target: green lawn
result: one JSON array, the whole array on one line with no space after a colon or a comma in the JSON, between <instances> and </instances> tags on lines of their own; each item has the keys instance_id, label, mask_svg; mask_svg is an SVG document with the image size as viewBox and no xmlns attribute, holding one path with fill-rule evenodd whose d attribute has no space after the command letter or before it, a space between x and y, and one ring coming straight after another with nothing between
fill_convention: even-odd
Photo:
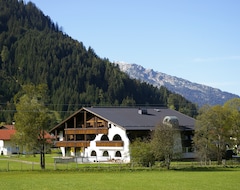
<instances>
[{"instance_id":1,"label":"green lawn","mask_svg":"<svg viewBox=\"0 0 240 190\"><path fill-rule=\"evenodd\" d=\"M90 164L78 164L74 163L54 165L54 155L46 155L46 171L41 171L39 164L39 155L35 157L31 156L17 157L0 157L0 189L3 190L15 189L19 190L24 189L44 190L67 189L112 190L118 189L131 190L137 189L135 190L145 189L149 190L160 189L167 190L196 189L203 190L208 189L212 190L229 189L231 190L240 189L240 169L239 165L230 165L227 167L220 166L202 167L197 163L185 162L176 162L172 163L172 168L176 168L169 171L158 167L152 168L146 168L132 167L126 164L102 164L98 163Z\"/></svg>"},{"instance_id":2,"label":"green lawn","mask_svg":"<svg viewBox=\"0 0 240 190\"><path fill-rule=\"evenodd\" d=\"M233 170L217 171L145 171L128 171L121 172L93 171L89 172L77 171L28 171L20 172L16 171L12 172L0 172L1 185L1 190L17 189L19 190L24 189L45 190L70 189L101 190L120 190L118 189L131 190L135 189L138 190L144 189L151 190L158 189L169 190L184 190L189 189L194 190L206 190L204 189L213 190L225 189L236 190L240 188L240 169L231 169Z\"/></svg>"}]
</instances>

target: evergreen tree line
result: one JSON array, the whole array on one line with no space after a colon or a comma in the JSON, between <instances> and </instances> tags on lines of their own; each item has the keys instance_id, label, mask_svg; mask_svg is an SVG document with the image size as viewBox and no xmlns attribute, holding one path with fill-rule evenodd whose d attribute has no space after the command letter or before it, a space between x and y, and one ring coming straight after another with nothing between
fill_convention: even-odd
<instances>
[{"instance_id":1,"label":"evergreen tree line","mask_svg":"<svg viewBox=\"0 0 240 190\"><path fill-rule=\"evenodd\" d=\"M43 14L33 3L15 0L0 0L0 102L0 121L12 122L15 107L13 103L13 98L16 93L20 91L22 85L29 84L47 84L49 92L49 109L60 112L62 119L77 110L82 106L96 105L105 106L167 106L193 117L196 115L196 106L181 96L170 92L165 87L157 88L145 83L131 79L125 73L121 72L118 66L112 63L106 58L100 58L91 47L87 48L80 42L73 39L64 33L58 25L53 23L51 19Z\"/></svg>"}]
</instances>

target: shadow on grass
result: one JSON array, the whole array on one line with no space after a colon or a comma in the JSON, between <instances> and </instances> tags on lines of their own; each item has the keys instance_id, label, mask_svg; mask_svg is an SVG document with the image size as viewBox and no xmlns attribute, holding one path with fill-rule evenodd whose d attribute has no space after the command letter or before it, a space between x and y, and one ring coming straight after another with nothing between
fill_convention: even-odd
<instances>
[{"instance_id":1,"label":"shadow on grass","mask_svg":"<svg viewBox=\"0 0 240 190\"><path fill-rule=\"evenodd\" d=\"M186 171L192 172L196 171L197 172L202 172L200 171L204 172L208 171L210 172L221 171L225 172L226 171L240 171L240 166L201 166L197 167L188 167L176 168L172 167L171 170L178 171L184 171L188 172Z\"/></svg>"}]
</instances>

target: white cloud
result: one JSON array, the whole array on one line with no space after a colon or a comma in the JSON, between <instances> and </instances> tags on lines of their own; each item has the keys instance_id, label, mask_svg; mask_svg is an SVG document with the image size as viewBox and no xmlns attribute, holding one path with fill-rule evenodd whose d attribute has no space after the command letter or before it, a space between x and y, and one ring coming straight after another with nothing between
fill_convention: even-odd
<instances>
[{"instance_id":1,"label":"white cloud","mask_svg":"<svg viewBox=\"0 0 240 190\"><path fill-rule=\"evenodd\" d=\"M240 56L227 56L223 57L215 57L201 58L196 58L192 61L197 62L212 62L221 61L225 61L236 60L234 61L239 60L240 62Z\"/></svg>"}]
</instances>

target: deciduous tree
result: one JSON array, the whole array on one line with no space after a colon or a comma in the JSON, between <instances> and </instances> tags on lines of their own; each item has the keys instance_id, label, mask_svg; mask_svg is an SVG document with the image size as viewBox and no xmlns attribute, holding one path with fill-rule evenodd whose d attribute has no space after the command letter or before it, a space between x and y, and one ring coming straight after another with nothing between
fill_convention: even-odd
<instances>
[{"instance_id":1,"label":"deciduous tree","mask_svg":"<svg viewBox=\"0 0 240 190\"><path fill-rule=\"evenodd\" d=\"M160 124L158 125L157 125L153 133L152 139L151 141L151 145L153 153L157 161L158 160L164 160L164 164L169 170L171 162L171 161L174 157L177 158L182 150L180 150L177 148L178 146L176 142L177 142L180 132L179 134L178 126L175 126L171 124Z\"/></svg>"},{"instance_id":2,"label":"deciduous tree","mask_svg":"<svg viewBox=\"0 0 240 190\"><path fill-rule=\"evenodd\" d=\"M45 158L46 144L50 143L46 137L46 131L49 127L50 119L49 110L45 105L47 98L47 86L43 84L37 86L31 85L26 85L22 87L22 89L15 97L16 112L14 116L15 120L15 125L17 132L14 138L18 141L17 143L25 147L27 151L40 152L41 157L40 164L42 169L45 169Z\"/></svg>"},{"instance_id":3,"label":"deciduous tree","mask_svg":"<svg viewBox=\"0 0 240 190\"><path fill-rule=\"evenodd\" d=\"M240 141L240 98L235 98L228 101L224 104L224 108L228 109L232 112L229 115L231 122L229 125L231 126L230 133L231 140L232 140L230 144L231 146L235 146L235 148L239 149ZM238 149L236 153L240 151Z\"/></svg>"},{"instance_id":4,"label":"deciduous tree","mask_svg":"<svg viewBox=\"0 0 240 190\"><path fill-rule=\"evenodd\" d=\"M226 145L229 143L231 134L230 133L232 127L231 112L229 109L225 109L225 108L219 105L211 107L206 107L202 108L196 122L195 131L194 143L198 154L201 160L205 162L211 159L215 159L219 162L217 163L220 164L224 155L225 155L226 149Z\"/></svg>"}]
</instances>

